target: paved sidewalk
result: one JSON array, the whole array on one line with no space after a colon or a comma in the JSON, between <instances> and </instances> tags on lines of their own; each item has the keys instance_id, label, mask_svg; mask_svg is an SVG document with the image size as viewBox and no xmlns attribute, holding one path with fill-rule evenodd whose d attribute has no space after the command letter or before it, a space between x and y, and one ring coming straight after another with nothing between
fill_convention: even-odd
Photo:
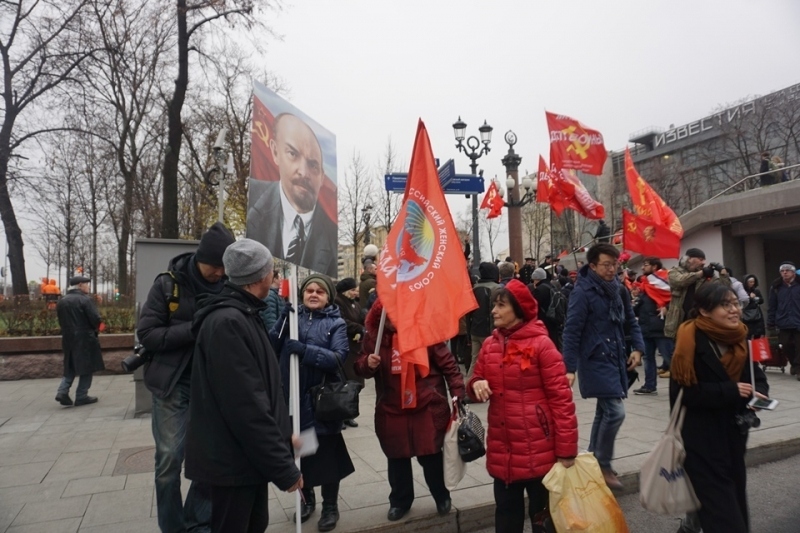
<instances>
[{"instance_id":1,"label":"paved sidewalk","mask_svg":"<svg viewBox=\"0 0 800 533\"><path fill-rule=\"evenodd\" d=\"M158 532L153 477L153 443L149 417L132 418L134 389L131 376L95 376L91 392L101 400L95 405L65 408L53 400L59 379L0 382L0 532ZM343 432L357 471L343 481L340 496L341 517L337 531L473 531L492 525L494 508L491 481L481 460L469 465L467 475L452 496L454 511L444 518L436 515L434 502L427 491L420 467L414 462L416 502L406 519L394 524L386 521L389 491L385 459L373 430L374 387L369 381L361 396L360 427ZM666 380L659 379L659 396L632 396L625 402L627 416L617 441L615 466L629 490L637 490L639 466L662 434L668 418ZM771 369L768 373L773 397L782 401L776 411L761 414L761 428L751 431L749 461L758 463L800 453L800 383L791 376ZM293 496L272 489L270 496L270 531L292 532ZM577 399L581 450L585 448L594 413L594 401ZM304 526L304 531L315 531L320 510ZM472 408L485 420L486 405L479 405Z\"/></svg>"}]
</instances>

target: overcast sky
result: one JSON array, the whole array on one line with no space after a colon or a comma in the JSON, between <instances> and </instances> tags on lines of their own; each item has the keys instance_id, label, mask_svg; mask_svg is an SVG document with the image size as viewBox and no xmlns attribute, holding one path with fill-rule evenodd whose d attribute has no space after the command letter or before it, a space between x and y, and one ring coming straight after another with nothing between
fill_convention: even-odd
<instances>
[{"instance_id":1,"label":"overcast sky","mask_svg":"<svg viewBox=\"0 0 800 533\"><path fill-rule=\"evenodd\" d=\"M290 89L285 97L337 136L340 182L354 150L359 151L367 164L376 165L390 136L402 160L409 163L417 119L425 120L437 158L455 158L457 173L468 173L468 159L454 148L452 124L460 115L474 136L485 119L495 128L491 153L479 160L486 176L505 178L500 159L507 149L502 135L511 128L518 136L517 152L523 157L521 170L535 171L539 153L549 152L544 109L572 116L604 133L607 149L622 149L631 133L653 125L665 128L702 118L719 105L778 90L800 82L800 1L633 1L385 0L294 0L277 13L268 11L269 23L284 38L268 42L267 68L283 79ZM42 275L33 246L26 246L29 280ZM461 196L450 196L454 217L470 204Z\"/></svg>"},{"instance_id":2,"label":"overcast sky","mask_svg":"<svg viewBox=\"0 0 800 533\"><path fill-rule=\"evenodd\" d=\"M404 162L409 162L418 117L426 123L435 155L443 161L454 157L458 173L469 173L468 158L455 150L452 125L459 116L468 124L467 134L475 134L485 118L495 129L490 153L479 161L487 177L505 178L500 160L507 148L502 135L511 128L518 136L516 150L523 158L520 170L536 171L538 154L549 155L544 109L569 115L602 132L609 150L623 149L631 133L652 125L665 128L702 118L719 105L800 83L800 2L796 0L770 1L572 1L376 0L295 0L270 22L284 40L269 45L268 66L289 85L288 99L337 135L340 181L354 149L370 164L376 164L390 136ZM454 217L469 205L463 196L450 196Z\"/></svg>"}]
</instances>

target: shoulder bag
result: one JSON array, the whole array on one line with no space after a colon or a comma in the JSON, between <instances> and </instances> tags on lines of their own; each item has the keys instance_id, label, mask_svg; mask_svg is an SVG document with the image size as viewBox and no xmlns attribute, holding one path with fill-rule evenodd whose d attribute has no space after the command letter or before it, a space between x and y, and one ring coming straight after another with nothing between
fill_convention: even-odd
<instances>
[{"instance_id":1,"label":"shoulder bag","mask_svg":"<svg viewBox=\"0 0 800 533\"><path fill-rule=\"evenodd\" d=\"M485 431L478 416L469 410L462 402L458 402L459 417L457 433L458 439L458 450L464 462L471 462L485 455L486 451L484 443L485 435Z\"/></svg>"},{"instance_id":2,"label":"shoulder bag","mask_svg":"<svg viewBox=\"0 0 800 533\"><path fill-rule=\"evenodd\" d=\"M363 386L360 382L346 380L341 361L337 356L339 382L327 382L327 372L323 377L322 383L310 388L316 420L320 422L333 422L354 419L359 416L359 394Z\"/></svg>"}]
</instances>

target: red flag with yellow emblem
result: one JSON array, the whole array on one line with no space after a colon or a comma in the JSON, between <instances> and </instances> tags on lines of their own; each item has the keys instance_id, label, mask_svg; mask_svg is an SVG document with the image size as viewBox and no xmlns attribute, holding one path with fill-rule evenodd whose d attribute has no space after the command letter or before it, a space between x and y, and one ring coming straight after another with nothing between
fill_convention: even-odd
<instances>
[{"instance_id":1,"label":"red flag with yellow emblem","mask_svg":"<svg viewBox=\"0 0 800 533\"><path fill-rule=\"evenodd\" d=\"M629 149L625 150L625 170L627 183L635 213L641 217L649 219L656 225L667 229L679 237L683 237L683 231L680 221L674 212L637 172L633 164Z\"/></svg>"},{"instance_id":2,"label":"red flag with yellow emblem","mask_svg":"<svg viewBox=\"0 0 800 533\"><path fill-rule=\"evenodd\" d=\"M665 227L657 225L652 220L633 214L623 208L623 249L661 258L680 258L680 238Z\"/></svg>"},{"instance_id":3,"label":"red flag with yellow emblem","mask_svg":"<svg viewBox=\"0 0 800 533\"><path fill-rule=\"evenodd\" d=\"M602 174L607 155L602 135L599 131L589 128L578 121L568 116L551 113L546 111L546 115L550 137L550 164L558 169L569 170L578 170L587 174L596 175Z\"/></svg>"},{"instance_id":4,"label":"red flag with yellow emblem","mask_svg":"<svg viewBox=\"0 0 800 533\"><path fill-rule=\"evenodd\" d=\"M549 203L549 196L550 182L548 168L543 156L540 155L539 160L539 166L537 176L537 194L536 201L539 203Z\"/></svg>"},{"instance_id":5,"label":"red flag with yellow emblem","mask_svg":"<svg viewBox=\"0 0 800 533\"><path fill-rule=\"evenodd\" d=\"M400 353L403 409L416 407L415 373L425 376L429 373L427 347L447 340L457 335L459 318L477 307L460 241L441 187L425 124L420 120L418 126L402 207L390 231L380 257L377 275L377 292L383 306L397 331L397 348Z\"/></svg>"},{"instance_id":6,"label":"red flag with yellow emblem","mask_svg":"<svg viewBox=\"0 0 800 533\"><path fill-rule=\"evenodd\" d=\"M500 197L497 186L496 181L492 181L481 204L480 209L490 209L490 211L487 215L487 219L491 219L500 216L504 205L504 200Z\"/></svg>"}]
</instances>

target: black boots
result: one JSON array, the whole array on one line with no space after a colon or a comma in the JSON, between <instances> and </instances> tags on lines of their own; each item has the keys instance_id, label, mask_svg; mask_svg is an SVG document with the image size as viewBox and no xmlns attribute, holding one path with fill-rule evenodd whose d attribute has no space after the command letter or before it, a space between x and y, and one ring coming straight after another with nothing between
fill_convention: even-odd
<instances>
[{"instance_id":1,"label":"black boots","mask_svg":"<svg viewBox=\"0 0 800 533\"><path fill-rule=\"evenodd\" d=\"M301 523L306 522L314 511L315 509L315 495L313 487L306 489L305 488L301 489L303 497L305 501L301 504ZM292 521L296 522L297 520L296 513Z\"/></svg>"},{"instance_id":2,"label":"black boots","mask_svg":"<svg viewBox=\"0 0 800 533\"><path fill-rule=\"evenodd\" d=\"M334 529L339 519L338 502L339 482L332 484L323 485L321 490L323 500L321 517L318 523L318 530L321 532L326 532Z\"/></svg>"}]
</instances>

